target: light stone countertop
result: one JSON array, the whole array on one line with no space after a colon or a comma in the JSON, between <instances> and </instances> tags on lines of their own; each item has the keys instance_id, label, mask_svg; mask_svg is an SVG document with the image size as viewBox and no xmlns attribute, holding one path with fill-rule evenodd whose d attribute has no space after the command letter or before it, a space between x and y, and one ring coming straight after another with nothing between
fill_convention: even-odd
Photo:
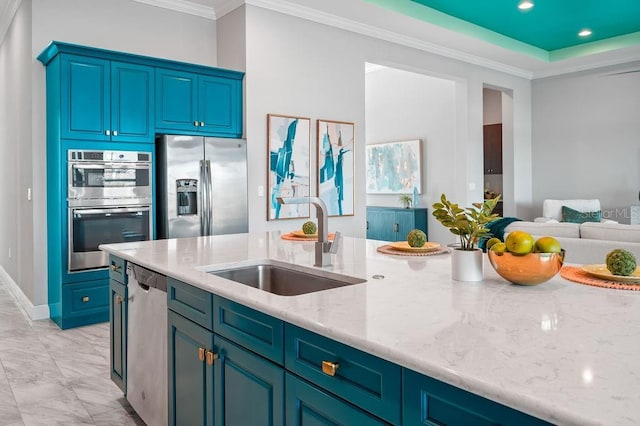
<instances>
[{"instance_id":1,"label":"light stone countertop","mask_svg":"<svg viewBox=\"0 0 640 426\"><path fill-rule=\"evenodd\" d=\"M384 242L345 237L329 271L366 279L366 283L297 296L279 296L207 274L205 270L253 260L270 259L306 266L314 265L314 243L283 241L278 232L272 232L101 245L102 249L120 257L401 365L553 423L565 425L640 425L640 291L613 290L576 284L557 276L544 284L530 287L512 285L497 276L485 257L484 281L479 283L457 282L451 279L450 255L402 257L379 254L375 249ZM385 279L372 279L372 275L384 275Z\"/></svg>"}]
</instances>

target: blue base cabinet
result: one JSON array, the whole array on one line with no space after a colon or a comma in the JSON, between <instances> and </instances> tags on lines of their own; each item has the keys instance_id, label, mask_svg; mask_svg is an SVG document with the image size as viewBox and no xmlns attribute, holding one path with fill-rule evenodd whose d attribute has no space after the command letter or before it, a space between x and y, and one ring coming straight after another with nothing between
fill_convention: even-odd
<instances>
[{"instance_id":1,"label":"blue base cabinet","mask_svg":"<svg viewBox=\"0 0 640 426\"><path fill-rule=\"evenodd\" d=\"M400 208L367 206L366 212L367 218L367 238L386 241L405 241L408 233L414 229L420 229L426 234L428 240L428 209L424 208L412 208L408 209Z\"/></svg>"},{"instance_id":2,"label":"blue base cabinet","mask_svg":"<svg viewBox=\"0 0 640 426\"><path fill-rule=\"evenodd\" d=\"M214 373L215 411L216 425L253 425L257 426L284 425L284 400L285 388L283 368L215 334L214 345L219 358L214 363Z\"/></svg>"},{"instance_id":3,"label":"blue base cabinet","mask_svg":"<svg viewBox=\"0 0 640 426\"><path fill-rule=\"evenodd\" d=\"M284 369L257 355L221 337L175 313L170 310L168 319L169 333L169 425L284 425Z\"/></svg>"},{"instance_id":4,"label":"blue base cabinet","mask_svg":"<svg viewBox=\"0 0 640 426\"><path fill-rule=\"evenodd\" d=\"M364 411L309 383L287 372L286 377L286 424L298 426L343 425L356 425L360 426L377 425L386 425L387 423L370 415Z\"/></svg>"},{"instance_id":5,"label":"blue base cabinet","mask_svg":"<svg viewBox=\"0 0 640 426\"><path fill-rule=\"evenodd\" d=\"M403 425L407 426L438 425L467 425L482 426L505 425L532 426L547 426L551 424L484 398L404 368L403 375Z\"/></svg>"},{"instance_id":6,"label":"blue base cabinet","mask_svg":"<svg viewBox=\"0 0 640 426\"><path fill-rule=\"evenodd\" d=\"M127 333L128 311L128 293L127 284L126 263L124 260L114 256L110 256L109 263L109 310L110 332L110 375L113 382L127 395L126 381L127 373Z\"/></svg>"},{"instance_id":7,"label":"blue base cabinet","mask_svg":"<svg viewBox=\"0 0 640 426\"><path fill-rule=\"evenodd\" d=\"M169 425L200 425L213 426L214 422L213 413L214 408L213 363L213 333L175 313L170 311L168 315L168 364L169 375L168 379L169 393Z\"/></svg>"}]
</instances>

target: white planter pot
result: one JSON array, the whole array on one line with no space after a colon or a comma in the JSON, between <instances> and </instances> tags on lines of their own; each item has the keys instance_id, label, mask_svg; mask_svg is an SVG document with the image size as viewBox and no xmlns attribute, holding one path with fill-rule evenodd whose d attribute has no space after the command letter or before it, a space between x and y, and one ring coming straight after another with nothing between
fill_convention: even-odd
<instances>
[{"instance_id":1,"label":"white planter pot","mask_svg":"<svg viewBox=\"0 0 640 426\"><path fill-rule=\"evenodd\" d=\"M452 279L458 281L466 281L471 282L483 280L483 252L478 249L471 251L467 251L458 249L454 249L451 256L452 262Z\"/></svg>"}]
</instances>

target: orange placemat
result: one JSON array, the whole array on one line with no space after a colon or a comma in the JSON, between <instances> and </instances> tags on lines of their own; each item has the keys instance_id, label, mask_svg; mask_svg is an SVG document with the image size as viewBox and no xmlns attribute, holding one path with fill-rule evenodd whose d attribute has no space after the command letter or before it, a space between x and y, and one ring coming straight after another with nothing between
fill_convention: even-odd
<instances>
[{"instance_id":1,"label":"orange placemat","mask_svg":"<svg viewBox=\"0 0 640 426\"><path fill-rule=\"evenodd\" d=\"M280 235L283 240L296 241L309 241L313 242L317 241L317 237L308 238L306 237L299 237L291 233L287 233L287 234ZM328 236L329 241L333 241L335 233L329 233Z\"/></svg>"},{"instance_id":2,"label":"orange placemat","mask_svg":"<svg viewBox=\"0 0 640 426\"><path fill-rule=\"evenodd\" d=\"M630 284L606 280L594 277L583 271L580 267L568 266L564 265L560 272L561 276L566 279L577 283L582 284L599 287L626 290L633 290L640 291L640 284Z\"/></svg>"},{"instance_id":3,"label":"orange placemat","mask_svg":"<svg viewBox=\"0 0 640 426\"><path fill-rule=\"evenodd\" d=\"M383 245L377 248L377 251L381 253L386 254L401 256L424 256L437 255L451 252L449 248L442 246L437 250L432 251L428 252L410 252L398 250L387 244L388 245Z\"/></svg>"}]
</instances>

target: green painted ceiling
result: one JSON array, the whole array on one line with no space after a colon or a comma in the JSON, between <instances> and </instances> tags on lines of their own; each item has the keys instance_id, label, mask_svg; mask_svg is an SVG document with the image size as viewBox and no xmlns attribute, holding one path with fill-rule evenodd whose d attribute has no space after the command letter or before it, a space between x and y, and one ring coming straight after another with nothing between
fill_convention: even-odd
<instances>
[{"instance_id":1,"label":"green painted ceiling","mask_svg":"<svg viewBox=\"0 0 640 426\"><path fill-rule=\"evenodd\" d=\"M532 0L534 7L526 11L518 9L519 0L367 0L369 1L425 21L487 41L500 46L546 60L551 61L605 51L640 43L640 0ZM584 38L578 36L578 32L586 28L592 30L592 35Z\"/></svg>"}]
</instances>

